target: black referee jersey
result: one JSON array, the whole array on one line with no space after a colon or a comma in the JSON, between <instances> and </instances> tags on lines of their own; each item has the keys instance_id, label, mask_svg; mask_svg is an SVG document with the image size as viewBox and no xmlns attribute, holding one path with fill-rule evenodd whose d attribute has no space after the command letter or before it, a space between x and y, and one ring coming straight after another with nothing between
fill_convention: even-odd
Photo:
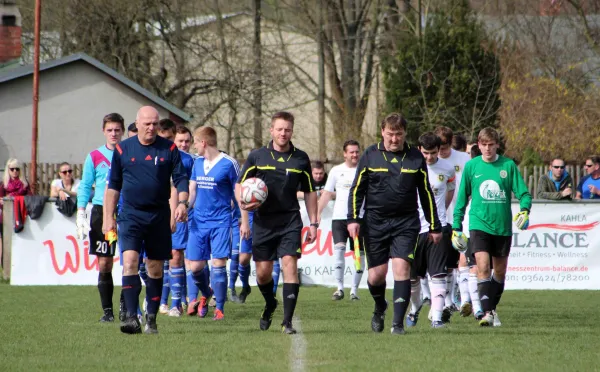
<instances>
[{"instance_id":1,"label":"black referee jersey","mask_svg":"<svg viewBox=\"0 0 600 372\"><path fill-rule=\"evenodd\" d=\"M426 220L430 223L430 230L436 232L442 231L437 212L434 196L428 181L426 161L419 150L405 142L403 150L398 152L386 151L382 142L367 148L360 158L348 201L348 222L355 222L358 218L363 201L365 201L365 212L373 217L384 218L402 217L413 214L418 218L418 205L417 196L420 198Z\"/></svg>"}]
</instances>

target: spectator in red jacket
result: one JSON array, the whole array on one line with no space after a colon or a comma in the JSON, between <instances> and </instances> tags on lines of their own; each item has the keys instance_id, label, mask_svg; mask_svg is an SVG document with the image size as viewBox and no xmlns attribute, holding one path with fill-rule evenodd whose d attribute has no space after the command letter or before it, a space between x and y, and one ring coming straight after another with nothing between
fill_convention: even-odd
<instances>
[{"instance_id":1,"label":"spectator in red jacket","mask_svg":"<svg viewBox=\"0 0 600 372\"><path fill-rule=\"evenodd\" d=\"M1 238L3 229L2 218L2 214L3 198L7 196L19 196L30 195L32 194L28 183L23 173L21 163L16 159L12 158L7 161L2 181L0 184L0 236ZM2 241L0 238L0 265L2 262L1 258L2 256Z\"/></svg>"}]
</instances>

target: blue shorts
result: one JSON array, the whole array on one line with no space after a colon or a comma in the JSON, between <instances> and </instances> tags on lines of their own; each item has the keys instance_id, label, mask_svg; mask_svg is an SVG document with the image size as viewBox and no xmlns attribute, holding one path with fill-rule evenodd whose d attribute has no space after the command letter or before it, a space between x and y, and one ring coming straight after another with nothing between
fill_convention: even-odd
<instances>
[{"instance_id":1,"label":"blue shorts","mask_svg":"<svg viewBox=\"0 0 600 372\"><path fill-rule=\"evenodd\" d=\"M144 211L137 210L131 211L124 209L118 216L119 240L121 253L127 250L134 250L141 254L144 250L148 259L155 260L168 260L172 258L171 254L172 244L171 240L170 213L169 209L162 210Z\"/></svg>"},{"instance_id":2,"label":"blue shorts","mask_svg":"<svg viewBox=\"0 0 600 372\"><path fill-rule=\"evenodd\" d=\"M188 240L188 222L177 222L177 227L176 231L172 235L172 249L177 250L182 250L186 249L187 244Z\"/></svg>"},{"instance_id":3,"label":"blue shorts","mask_svg":"<svg viewBox=\"0 0 600 372\"><path fill-rule=\"evenodd\" d=\"M143 262L143 261L146 257L145 249L144 248L144 244L142 244L142 251L139 255L139 260L140 266ZM123 258L122 251L120 255L119 254L120 266L123 266Z\"/></svg>"},{"instance_id":4,"label":"blue shorts","mask_svg":"<svg viewBox=\"0 0 600 372\"><path fill-rule=\"evenodd\" d=\"M186 257L188 260L199 261L208 261L211 257L214 259L223 259L231 257L231 228L227 227L218 227L216 228L192 228L189 232L189 238L186 253Z\"/></svg>"},{"instance_id":5,"label":"blue shorts","mask_svg":"<svg viewBox=\"0 0 600 372\"><path fill-rule=\"evenodd\" d=\"M232 239L231 244L232 242L232 250L231 255L236 255L240 253L240 231L239 224L234 224L232 227L231 231Z\"/></svg>"}]
</instances>

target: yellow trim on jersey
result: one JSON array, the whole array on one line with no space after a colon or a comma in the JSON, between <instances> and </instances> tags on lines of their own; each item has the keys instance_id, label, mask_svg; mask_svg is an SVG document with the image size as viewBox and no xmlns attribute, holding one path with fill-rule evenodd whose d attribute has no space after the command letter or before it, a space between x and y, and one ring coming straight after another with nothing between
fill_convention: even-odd
<instances>
[{"instance_id":1,"label":"yellow trim on jersey","mask_svg":"<svg viewBox=\"0 0 600 372\"><path fill-rule=\"evenodd\" d=\"M242 184L245 181L247 176L250 171L258 167L255 166L252 166L248 168L244 174L244 176L242 178Z\"/></svg>"},{"instance_id":2,"label":"yellow trim on jersey","mask_svg":"<svg viewBox=\"0 0 600 372\"><path fill-rule=\"evenodd\" d=\"M311 176L307 173L309 172L304 171L303 172L307 177L309 185L309 188L310 192L313 192L314 190L312 186L311 180Z\"/></svg>"},{"instance_id":3,"label":"yellow trim on jersey","mask_svg":"<svg viewBox=\"0 0 600 372\"><path fill-rule=\"evenodd\" d=\"M357 181L356 186L353 193L353 218L356 219L357 217L356 198L356 194L362 179L363 173L367 170L366 166L359 174Z\"/></svg>"},{"instance_id":4,"label":"yellow trim on jersey","mask_svg":"<svg viewBox=\"0 0 600 372\"><path fill-rule=\"evenodd\" d=\"M390 171L386 168L368 168L369 171L374 172L387 172Z\"/></svg>"},{"instance_id":5,"label":"yellow trim on jersey","mask_svg":"<svg viewBox=\"0 0 600 372\"><path fill-rule=\"evenodd\" d=\"M401 171L401 173L417 173L418 171L418 169L410 169L402 168Z\"/></svg>"},{"instance_id":6,"label":"yellow trim on jersey","mask_svg":"<svg viewBox=\"0 0 600 372\"><path fill-rule=\"evenodd\" d=\"M300 173L301 175L302 171L300 170L291 168L287 168L286 171L297 173Z\"/></svg>"},{"instance_id":7,"label":"yellow trim on jersey","mask_svg":"<svg viewBox=\"0 0 600 372\"><path fill-rule=\"evenodd\" d=\"M433 203L432 201L431 194L427 188L427 173L421 169L420 170L420 171L423 175L423 180L425 191L426 191L429 203L430 214L430 226L431 224L430 230L434 230L438 227L434 226L434 222Z\"/></svg>"},{"instance_id":8,"label":"yellow trim on jersey","mask_svg":"<svg viewBox=\"0 0 600 372\"><path fill-rule=\"evenodd\" d=\"M272 166L256 166L257 169L262 170L276 170L276 167Z\"/></svg>"}]
</instances>

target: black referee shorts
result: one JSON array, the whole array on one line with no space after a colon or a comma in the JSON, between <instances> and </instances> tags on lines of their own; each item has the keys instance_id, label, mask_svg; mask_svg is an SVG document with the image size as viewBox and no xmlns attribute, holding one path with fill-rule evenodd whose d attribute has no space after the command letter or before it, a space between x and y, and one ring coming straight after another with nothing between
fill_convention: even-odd
<instances>
[{"instance_id":1,"label":"black referee shorts","mask_svg":"<svg viewBox=\"0 0 600 372\"><path fill-rule=\"evenodd\" d=\"M421 226L418 214L397 217L383 218L367 213L364 220L366 260L369 268L387 264L390 258L401 258L411 263L414 259L417 242Z\"/></svg>"},{"instance_id":2,"label":"black referee shorts","mask_svg":"<svg viewBox=\"0 0 600 372\"><path fill-rule=\"evenodd\" d=\"M288 213L266 216L261 216L257 213L254 214L252 230L252 252L254 261L258 262L263 261L272 261L285 256L292 256L301 257L301 236L303 224L299 210Z\"/></svg>"}]
</instances>

